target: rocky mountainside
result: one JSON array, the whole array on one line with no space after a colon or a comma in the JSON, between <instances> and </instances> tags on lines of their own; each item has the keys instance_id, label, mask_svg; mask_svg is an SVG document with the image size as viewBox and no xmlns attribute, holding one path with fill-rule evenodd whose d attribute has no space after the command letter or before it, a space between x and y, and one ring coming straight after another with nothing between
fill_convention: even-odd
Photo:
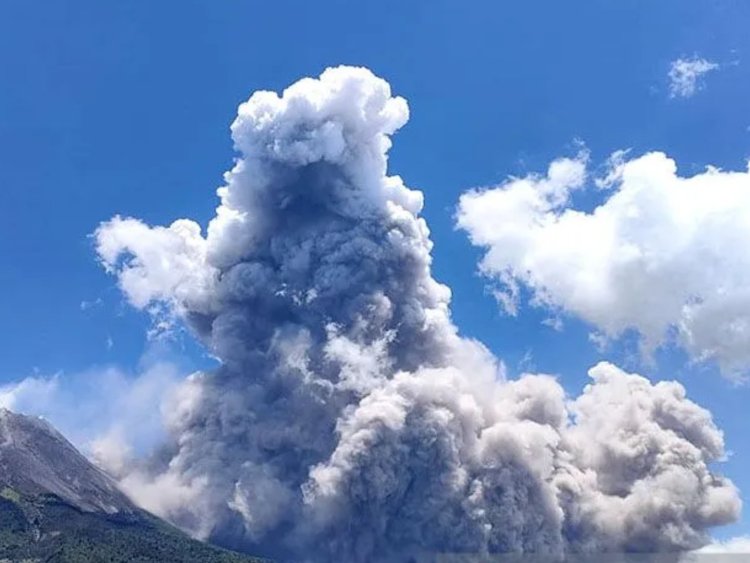
<instances>
[{"instance_id":1,"label":"rocky mountainside","mask_svg":"<svg viewBox=\"0 0 750 563\"><path fill-rule=\"evenodd\" d=\"M163 521L137 507L121 492L111 478L92 464L46 421L0 409L0 561L51 562L204 562L239 563L259 560L210 546L192 539Z\"/></svg>"},{"instance_id":2,"label":"rocky mountainside","mask_svg":"<svg viewBox=\"0 0 750 563\"><path fill-rule=\"evenodd\" d=\"M5 409L0 409L0 485L30 495L51 494L81 511L111 514L134 514L137 509L107 475L94 466L82 455L57 431L44 419L15 414Z\"/></svg>"}]
</instances>

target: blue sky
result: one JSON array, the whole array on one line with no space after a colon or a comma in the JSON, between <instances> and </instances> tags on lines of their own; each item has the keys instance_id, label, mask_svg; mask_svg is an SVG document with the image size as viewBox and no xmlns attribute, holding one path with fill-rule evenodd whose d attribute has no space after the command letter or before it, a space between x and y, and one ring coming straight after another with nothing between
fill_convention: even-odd
<instances>
[{"instance_id":1,"label":"blue sky","mask_svg":"<svg viewBox=\"0 0 750 563\"><path fill-rule=\"evenodd\" d=\"M280 90L299 78L338 64L367 65L410 102L411 120L395 137L389 168L426 194L425 216L433 233L436 278L453 288L453 318L464 333L482 340L505 361L512 373L525 368L556 373L572 394L584 386L586 370L599 359L608 358L653 378L680 379L693 399L712 411L733 453L723 469L741 489L750 492L750 424L745 413L750 391L720 378L713 366L691 365L679 350L660 351L655 364L641 363L626 342L600 353L587 339L588 327L570 317L561 333L539 325L548 314L526 306L516 318L503 315L476 271L480 253L454 225L457 200L467 188L497 184L509 176L544 170L553 158L575 155L582 141L598 164L616 149L631 148L634 155L661 149L677 160L683 176L701 171L707 164L742 171L750 151L750 85L747 26L750 5L737 1L587 1L572 8L563 2L291 2L209 1L108 3L82 0L42 5L24 0L5 0L0 8L0 251L6 262L0 272L0 309L8 321L0 345L0 384L35 374L79 374L107 364L135 370L147 351L148 318L126 306L112 279L97 264L90 235L100 222L119 212L159 225L187 216L205 223L213 214L216 189L233 158L228 129L239 103L256 89ZM700 56L721 66L704 77L701 88L689 98L670 97L668 74L672 60ZM168 354L187 368L208 361L185 337ZM748 516L740 524L716 532L717 537L750 532Z\"/></svg>"}]
</instances>

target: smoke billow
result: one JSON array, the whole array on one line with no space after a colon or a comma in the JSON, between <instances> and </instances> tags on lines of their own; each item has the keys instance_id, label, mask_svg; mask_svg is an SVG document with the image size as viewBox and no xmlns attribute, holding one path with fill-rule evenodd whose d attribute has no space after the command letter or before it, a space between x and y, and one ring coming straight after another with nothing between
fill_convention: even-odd
<instances>
[{"instance_id":1,"label":"smoke billow","mask_svg":"<svg viewBox=\"0 0 750 563\"><path fill-rule=\"evenodd\" d=\"M183 321L222 364L214 372L193 374L169 400L167 424L172 440L155 457L123 474L122 484L137 501L200 537L259 554L296 559L355 561L397 559L434 553L653 551L693 549L707 542L706 528L734 520L740 505L731 482L710 472L709 464L723 456L723 439L708 413L687 399L679 383L655 384L605 363L591 369L592 383L572 402L552 376L532 375L507 381L499 363L483 345L460 337L449 316L450 290L432 279L429 230L419 215L423 194L407 188L399 177L386 175L390 136L409 119L406 101L392 95L388 84L363 68L338 67L292 85L280 95L259 91L240 107L231 131L239 157L218 192L221 203L204 236L198 224L182 219L167 227L150 227L135 219L115 217L96 232L99 256L135 307L159 310Z\"/></svg>"}]
</instances>

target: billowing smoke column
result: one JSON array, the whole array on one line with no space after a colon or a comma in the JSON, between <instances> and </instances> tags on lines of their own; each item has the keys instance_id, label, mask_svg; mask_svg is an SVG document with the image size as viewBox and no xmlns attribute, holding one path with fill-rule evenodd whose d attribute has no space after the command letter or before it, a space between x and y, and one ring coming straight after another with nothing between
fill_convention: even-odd
<instances>
[{"instance_id":1,"label":"billowing smoke column","mask_svg":"<svg viewBox=\"0 0 750 563\"><path fill-rule=\"evenodd\" d=\"M167 420L172 442L150 460L123 475L122 484L136 500L198 536L260 554L296 559L352 561L394 560L434 553L650 551L690 549L706 543L706 528L733 520L739 511L738 493L730 482L709 472L708 464L723 457L723 441L708 412L686 399L679 383L652 383L603 363L590 370L593 381L579 398L570 402L552 377L533 375L506 381L499 364L481 344L461 338L449 317L449 290L432 279L429 232L421 217L422 195L386 173L389 136L408 121L408 105L367 69L339 67L293 85L282 93L258 92L240 107L231 133L240 156L218 191L221 202L204 238L197 223L182 219L165 228L116 217L97 230L98 253L134 306L181 318L222 363L214 372L193 374L169 402Z\"/></svg>"}]
</instances>

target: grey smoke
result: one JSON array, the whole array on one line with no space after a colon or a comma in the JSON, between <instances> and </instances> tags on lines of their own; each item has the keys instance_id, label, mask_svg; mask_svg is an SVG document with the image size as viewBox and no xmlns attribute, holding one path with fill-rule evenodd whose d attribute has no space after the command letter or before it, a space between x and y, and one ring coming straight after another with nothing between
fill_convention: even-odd
<instances>
[{"instance_id":1,"label":"grey smoke","mask_svg":"<svg viewBox=\"0 0 750 563\"><path fill-rule=\"evenodd\" d=\"M363 68L338 67L292 85L281 94L258 91L240 107L231 132L239 157L218 192L221 203L204 236L198 224L183 219L167 227L150 227L136 219L116 217L100 226L96 234L98 254L134 306L183 321L222 364L215 372L193 374L169 400L167 424L172 440L151 459L121 473L121 483L135 500L196 535L251 552L284 558L350 561L397 560L440 552L462 553L529 552L552 554L610 551L668 551L693 549L708 542L707 528L735 520L740 506L734 485L708 468L723 456L723 438L706 411L688 400L679 383L656 384L606 363L591 369L592 382L580 397L569 401L554 378L537 374L507 381L498 360L480 343L460 337L449 315L450 290L432 278L429 230L420 215L422 195L386 173L390 136L409 120L406 101L392 95L389 84Z\"/></svg>"}]
</instances>

